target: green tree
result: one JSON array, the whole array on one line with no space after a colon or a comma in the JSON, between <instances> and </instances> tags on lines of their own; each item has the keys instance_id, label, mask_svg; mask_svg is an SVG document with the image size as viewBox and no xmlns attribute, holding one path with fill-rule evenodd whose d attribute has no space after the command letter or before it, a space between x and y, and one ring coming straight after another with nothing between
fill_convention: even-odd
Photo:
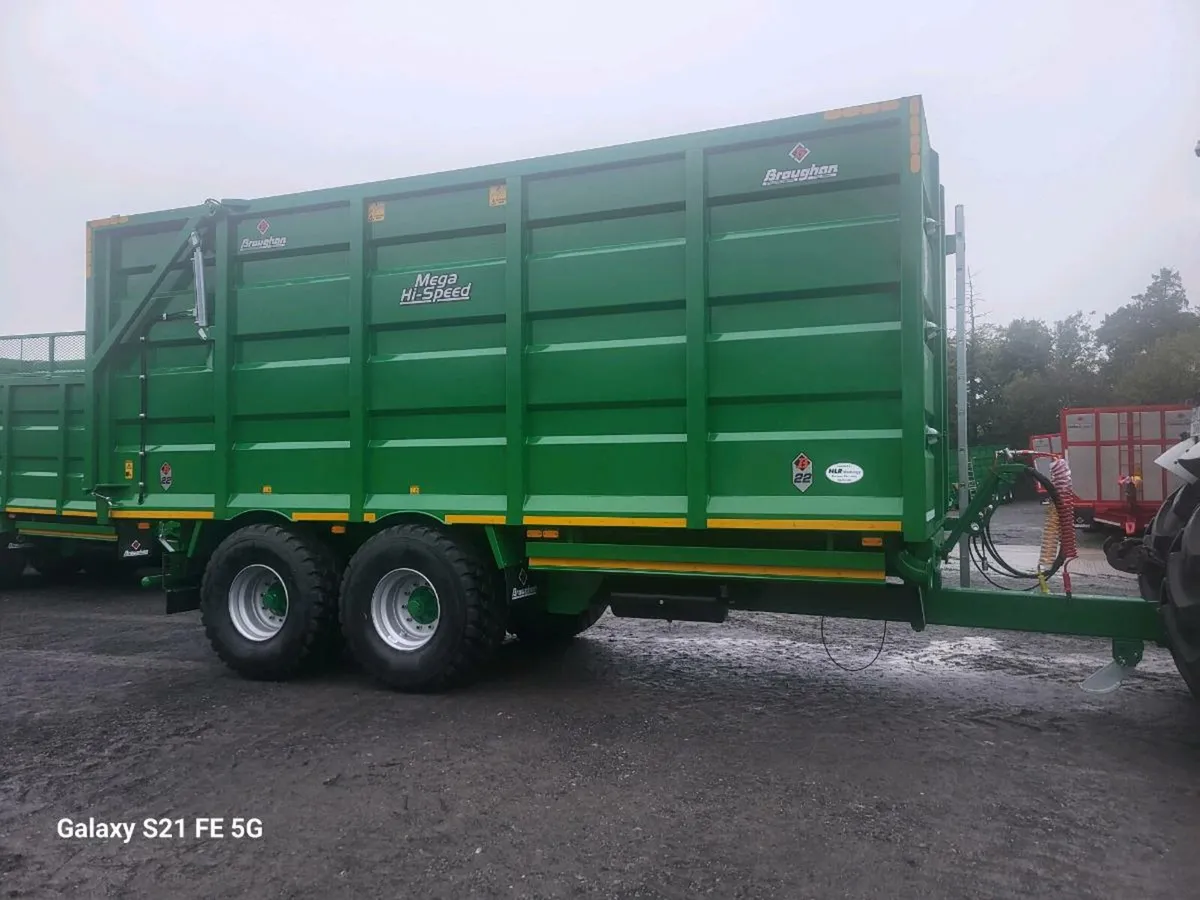
<instances>
[{"instance_id":1,"label":"green tree","mask_svg":"<svg viewBox=\"0 0 1200 900\"><path fill-rule=\"evenodd\" d=\"M1023 447L1031 434L1058 431L1061 408L1072 406L1102 406L1111 403L1200 403L1200 316L1190 308L1179 273L1166 267L1153 275L1148 289L1104 318L1099 328L1092 328L1091 313L1078 312L1050 324L1034 319L1017 319L1004 326L983 325L973 330L967 343L969 440L972 445L1000 443ZM950 369L950 397L956 397L952 357Z\"/></svg>"},{"instance_id":2,"label":"green tree","mask_svg":"<svg viewBox=\"0 0 1200 900\"><path fill-rule=\"evenodd\" d=\"M996 351L996 363L1006 380L1018 373L1046 372L1050 369L1053 357L1054 335L1043 321L1031 319L1016 319L1003 329Z\"/></svg>"},{"instance_id":3,"label":"green tree","mask_svg":"<svg viewBox=\"0 0 1200 900\"><path fill-rule=\"evenodd\" d=\"M1058 373L1083 371L1096 372L1099 355L1099 351L1095 331L1088 320L1087 314L1080 311L1054 323L1052 327L1052 368Z\"/></svg>"},{"instance_id":4,"label":"green tree","mask_svg":"<svg viewBox=\"0 0 1200 900\"><path fill-rule=\"evenodd\" d=\"M1178 270L1164 267L1152 276L1151 283L1144 292L1133 296L1131 301L1105 317L1095 335L1107 354L1105 373L1111 385L1120 391L1119 382L1158 341L1171 335L1200 327L1200 320L1190 307Z\"/></svg>"},{"instance_id":5,"label":"green tree","mask_svg":"<svg viewBox=\"0 0 1200 900\"><path fill-rule=\"evenodd\" d=\"M992 441L1006 444L1011 447L1027 447L1030 435L1058 431L1062 404L1062 387L1055 375L1049 372L1023 372L1017 374L1005 384L993 424Z\"/></svg>"},{"instance_id":6,"label":"green tree","mask_svg":"<svg viewBox=\"0 0 1200 900\"><path fill-rule=\"evenodd\" d=\"M1169 403L1200 404L1200 328L1192 328L1161 338L1144 353L1138 356L1116 387L1115 395L1122 402L1142 404L1165 404Z\"/></svg>"}]
</instances>

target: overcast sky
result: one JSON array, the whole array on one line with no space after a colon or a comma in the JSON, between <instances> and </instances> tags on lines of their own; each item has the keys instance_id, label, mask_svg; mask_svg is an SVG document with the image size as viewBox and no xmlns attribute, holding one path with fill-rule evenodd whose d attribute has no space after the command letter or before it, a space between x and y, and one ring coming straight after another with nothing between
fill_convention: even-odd
<instances>
[{"instance_id":1,"label":"overcast sky","mask_svg":"<svg viewBox=\"0 0 1200 900\"><path fill-rule=\"evenodd\" d=\"M1159 266L1178 267L1195 303L1200 305L1200 161L1192 152L1200 134L1200 0L1049 0L793 3L766 0L572 3L562 0L483 2L207 0L198 4L104 0L0 0L0 333L69 330L83 325L85 220L195 204L209 197L254 197L500 161L780 117L917 93L924 94L933 145L940 152L948 202L967 206L970 265L993 322L1022 315L1055 319L1078 309L1109 311L1143 288Z\"/></svg>"}]
</instances>

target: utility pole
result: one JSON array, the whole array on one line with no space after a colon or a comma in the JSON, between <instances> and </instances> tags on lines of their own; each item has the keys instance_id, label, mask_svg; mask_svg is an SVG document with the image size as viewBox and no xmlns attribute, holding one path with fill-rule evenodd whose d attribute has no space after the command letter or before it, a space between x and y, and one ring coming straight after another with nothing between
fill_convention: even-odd
<instances>
[{"instance_id":1,"label":"utility pole","mask_svg":"<svg viewBox=\"0 0 1200 900\"><path fill-rule=\"evenodd\" d=\"M956 285L956 327L957 333L956 348L958 479L958 516L963 517L970 501L969 490L968 406L967 339L967 299L965 253L965 220L963 204L955 206L955 222L954 245ZM959 542L960 584L964 588L970 586L970 562L968 538L965 532ZM974 316L972 311L972 330Z\"/></svg>"}]
</instances>

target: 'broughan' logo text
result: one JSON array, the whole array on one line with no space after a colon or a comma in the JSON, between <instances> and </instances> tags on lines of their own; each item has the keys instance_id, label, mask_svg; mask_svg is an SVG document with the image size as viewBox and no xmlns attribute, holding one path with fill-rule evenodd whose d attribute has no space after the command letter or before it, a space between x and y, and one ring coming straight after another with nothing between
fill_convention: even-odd
<instances>
[{"instance_id":1,"label":"'broughan' logo text","mask_svg":"<svg viewBox=\"0 0 1200 900\"><path fill-rule=\"evenodd\" d=\"M239 251L257 250L280 249L286 247L287 241L287 237L279 237L274 236L258 239L243 238L239 246Z\"/></svg>"},{"instance_id":2,"label":"'broughan' logo text","mask_svg":"<svg viewBox=\"0 0 1200 900\"><path fill-rule=\"evenodd\" d=\"M762 182L763 187L806 182L836 178L838 174L838 164L818 166L814 164L807 167L797 169L783 170L772 168L766 172Z\"/></svg>"},{"instance_id":3,"label":"'broughan' logo text","mask_svg":"<svg viewBox=\"0 0 1200 900\"><path fill-rule=\"evenodd\" d=\"M243 238L239 246L239 252L284 249L287 244L287 238L279 236L267 236L271 226L269 220L263 218L257 224L256 229L260 235L259 239Z\"/></svg>"}]
</instances>

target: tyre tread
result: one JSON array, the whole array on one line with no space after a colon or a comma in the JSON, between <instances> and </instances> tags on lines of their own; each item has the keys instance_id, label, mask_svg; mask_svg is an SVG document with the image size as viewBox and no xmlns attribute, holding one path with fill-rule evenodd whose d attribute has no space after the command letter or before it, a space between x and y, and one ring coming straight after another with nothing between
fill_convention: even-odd
<instances>
[{"instance_id":1,"label":"tyre tread","mask_svg":"<svg viewBox=\"0 0 1200 900\"><path fill-rule=\"evenodd\" d=\"M477 555L442 529L418 523L405 523L384 528L365 542L359 552L372 545L403 539L419 542L443 557L460 582L466 599L464 639L456 646L449 662L438 674L418 683L406 682L402 685L390 683L376 672L376 677L392 686L416 692L435 692L463 686L473 680L484 666L490 662L505 635L506 605L494 592L493 581L486 565ZM353 559L343 575L341 593L344 603L354 568ZM341 617L344 639L353 642L351 617L343 612Z\"/></svg>"},{"instance_id":2,"label":"tyre tread","mask_svg":"<svg viewBox=\"0 0 1200 900\"><path fill-rule=\"evenodd\" d=\"M265 666L262 660L245 659L232 652L220 639L220 635L205 602L201 606L201 616L207 639L219 658L230 668L247 678L258 680L284 680L309 671L326 661L338 645L338 574L332 553L319 542L286 527L272 524L257 524L243 527L226 538L217 548L205 569L201 587L201 598L208 598L214 564L224 552L230 552L230 548L246 542L267 543L277 552L294 554L297 575L314 588L318 606L308 620L298 651L285 659Z\"/></svg>"}]
</instances>

